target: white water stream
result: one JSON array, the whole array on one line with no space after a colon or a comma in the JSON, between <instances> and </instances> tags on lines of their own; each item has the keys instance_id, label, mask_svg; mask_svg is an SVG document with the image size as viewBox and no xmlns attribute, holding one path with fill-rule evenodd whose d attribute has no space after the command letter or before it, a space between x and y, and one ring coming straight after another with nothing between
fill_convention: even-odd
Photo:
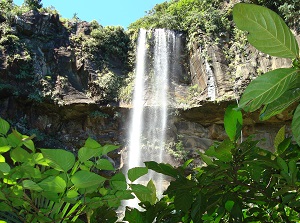
<instances>
[{"instance_id":1,"label":"white water stream","mask_svg":"<svg viewBox=\"0 0 300 223\"><path fill-rule=\"evenodd\" d=\"M180 58L172 54L176 54L176 45L178 42L175 32L163 29L157 29L152 31L148 31L141 29L139 35L138 41L135 80L130 125L129 131L128 156L127 162L125 161L126 172L133 167L144 166L143 162L152 160L159 163L164 162L166 134L168 122L168 106L169 102L168 98L170 81L170 72L175 69L174 63L180 63L173 58ZM148 176L141 181L136 183L146 184L152 178L156 186L158 198L163 194L164 176L153 172L149 172ZM125 203L126 206L137 207L137 201L130 200ZM152 38L147 37L149 33Z\"/></svg>"}]
</instances>

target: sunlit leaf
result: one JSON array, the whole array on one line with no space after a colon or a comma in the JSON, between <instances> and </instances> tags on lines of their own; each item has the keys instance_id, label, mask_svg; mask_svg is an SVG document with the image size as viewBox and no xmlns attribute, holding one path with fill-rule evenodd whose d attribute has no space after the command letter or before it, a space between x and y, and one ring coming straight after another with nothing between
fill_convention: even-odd
<instances>
[{"instance_id":1,"label":"sunlit leaf","mask_svg":"<svg viewBox=\"0 0 300 223\"><path fill-rule=\"evenodd\" d=\"M128 179L133 182L134 181L140 177L148 173L148 168L146 167L134 167L136 168L129 169L128 172Z\"/></svg>"},{"instance_id":2,"label":"sunlit leaf","mask_svg":"<svg viewBox=\"0 0 300 223\"><path fill-rule=\"evenodd\" d=\"M3 135L7 135L8 132L10 128L10 124L5 120L1 118L0 119L0 136L1 134Z\"/></svg>"},{"instance_id":3,"label":"sunlit leaf","mask_svg":"<svg viewBox=\"0 0 300 223\"><path fill-rule=\"evenodd\" d=\"M110 161L106 159L99 159L96 164L96 168L100 170L115 170L115 169Z\"/></svg>"},{"instance_id":4,"label":"sunlit leaf","mask_svg":"<svg viewBox=\"0 0 300 223\"><path fill-rule=\"evenodd\" d=\"M276 135L274 140L274 144L275 152L278 153L277 151L280 144L281 143L282 143L285 138L285 126L283 126L283 128L282 126Z\"/></svg>"},{"instance_id":5,"label":"sunlit leaf","mask_svg":"<svg viewBox=\"0 0 300 223\"><path fill-rule=\"evenodd\" d=\"M66 183L61 177L57 176L51 176L38 183L38 184L43 190L48 191L54 193L60 193L64 192L64 191L66 187Z\"/></svg>"},{"instance_id":6,"label":"sunlit leaf","mask_svg":"<svg viewBox=\"0 0 300 223\"><path fill-rule=\"evenodd\" d=\"M59 149L41 149L41 151L44 157L45 158L50 161L49 164L52 167L58 170L66 172L70 170L73 166L75 162L75 156L70 152L65 150Z\"/></svg>"},{"instance_id":7,"label":"sunlit leaf","mask_svg":"<svg viewBox=\"0 0 300 223\"><path fill-rule=\"evenodd\" d=\"M93 157L98 157L102 155L103 148L101 147L97 147L93 148L89 147L83 147L79 149L78 154L78 159L82 162L84 162L92 158Z\"/></svg>"},{"instance_id":8,"label":"sunlit leaf","mask_svg":"<svg viewBox=\"0 0 300 223\"><path fill-rule=\"evenodd\" d=\"M240 135L241 129L243 122L242 114L241 111L234 109L238 107L235 105L229 105L226 110L225 112L224 119L224 124L225 130L228 136L231 140L231 141L235 141Z\"/></svg>"},{"instance_id":9,"label":"sunlit leaf","mask_svg":"<svg viewBox=\"0 0 300 223\"><path fill-rule=\"evenodd\" d=\"M81 170L77 172L71 177L72 184L73 183L76 188L86 188L95 186L99 185L100 187L102 184L106 179L106 178L91 172L83 170Z\"/></svg>"},{"instance_id":10,"label":"sunlit leaf","mask_svg":"<svg viewBox=\"0 0 300 223\"><path fill-rule=\"evenodd\" d=\"M103 155L106 155L110 152L115 150L119 148L121 146L112 145L106 144L108 145L104 145L103 148Z\"/></svg>"},{"instance_id":11,"label":"sunlit leaf","mask_svg":"<svg viewBox=\"0 0 300 223\"><path fill-rule=\"evenodd\" d=\"M95 140L89 137L85 142L84 148L85 147L93 149L96 149L101 147L101 145Z\"/></svg>"},{"instance_id":12,"label":"sunlit leaf","mask_svg":"<svg viewBox=\"0 0 300 223\"><path fill-rule=\"evenodd\" d=\"M293 68L278 68L280 69L273 70L258 77L249 84L245 90L241 98L240 103L240 107L247 111L251 112L256 110L262 106L270 103L276 100L288 90L293 87L297 78L299 71Z\"/></svg>"},{"instance_id":13,"label":"sunlit leaf","mask_svg":"<svg viewBox=\"0 0 300 223\"><path fill-rule=\"evenodd\" d=\"M14 149L11 152L11 157L14 162L24 162L28 161L29 157L30 159L30 154L24 149L20 148L22 147L18 147Z\"/></svg>"},{"instance_id":14,"label":"sunlit leaf","mask_svg":"<svg viewBox=\"0 0 300 223\"><path fill-rule=\"evenodd\" d=\"M126 190L127 188L126 178L124 174L120 172L120 173L115 174L110 180L110 184L113 189L118 190Z\"/></svg>"},{"instance_id":15,"label":"sunlit leaf","mask_svg":"<svg viewBox=\"0 0 300 223\"><path fill-rule=\"evenodd\" d=\"M9 146L3 146L1 147L0 148L0 153L4 153L10 150L11 147Z\"/></svg>"},{"instance_id":16,"label":"sunlit leaf","mask_svg":"<svg viewBox=\"0 0 300 223\"><path fill-rule=\"evenodd\" d=\"M249 4L239 3L234 6L233 11L233 17L234 21L239 29L243 30L248 31L248 41L255 47L259 50L272 56L274 56L293 59L299 56L299 48L296 40L292 33L285 23L281 17L271 10L267 8L253 4Z\"/></svg>"}]
</instances>

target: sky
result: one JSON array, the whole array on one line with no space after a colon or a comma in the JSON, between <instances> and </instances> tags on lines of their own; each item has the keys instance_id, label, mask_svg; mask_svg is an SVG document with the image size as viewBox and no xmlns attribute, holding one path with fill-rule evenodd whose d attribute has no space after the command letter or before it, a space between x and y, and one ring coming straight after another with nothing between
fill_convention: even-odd
<instances>
[{"instance_id":1,"label":"sky","mask_svg":"<svg viewBox=\"0 0 300 223\"><path fill-rule=\"evenodd\" d=\"M157 4L158 4L163 2L167 0L42 0L43 7L54 6L55 8L63 18L71 19L74 15L76 13L79 19L90 22L90 21L95 20L103 26L112 25L116 26L119 25L126 29L129 25L129 24L146 15L146 11L150 10ZM25 1L23 0L13 0L15 4L20 5Z\"/></svg>"}]
</instances>

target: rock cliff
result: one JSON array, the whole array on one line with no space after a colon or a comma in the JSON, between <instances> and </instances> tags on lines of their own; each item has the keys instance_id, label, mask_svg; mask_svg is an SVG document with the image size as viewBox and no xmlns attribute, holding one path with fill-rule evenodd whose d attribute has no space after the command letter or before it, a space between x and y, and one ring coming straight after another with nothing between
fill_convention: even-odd
<instances>
[{"instance_id":1,"label":"rock cliff","mask_svg":"<svg viewBox=\"0 0 300 223\"><path fill-rule=\"evenodd\" d=\"M130 84L125 81L129 74L133 72L132 48L128 35L121 27L101 27L93 22L89 23L81 21L62 21L57 14L42 13L35 11L31 11L15 17L9 23L11 27L7 27L7 18L0 16L0 25L9 31L1 30L0 65L0 116L8 120L20 131L24 133L37 135L36 139L39 146L61 148L75 150L82 146L85 139L89 136L94 138L101 143L112 143L124 145L127 134L127 123L129 108L121 107L117 92L120 88ZM186 55L187 61L183 61L184 70L189 71L179 78L175 94L178 95L177 103L170 111L171 122L168 133L170 140L167 150L176 158L181 159L188 155L197 156L197 151L207 149L214 140L220 140L225 137L222 120L226 106L236 100L249 81L259 74L278 67L289 66L291 61L274 58L261 54L248 45L233 58L227 58L223 51L224 46L214 44L207 46L203 55L203 47L195 43ZM267 122L262 123L258 121L257 114L246 114L245 136L258 132L258 138L266 138L266 147L271 148L272 139L281 126L289 123L290 118L287 111L284 115L278 116ZM235 44L231 44L229 49L234 51ZM111 154L112 158L118 154Z\"/></svg>"}]
</instances>

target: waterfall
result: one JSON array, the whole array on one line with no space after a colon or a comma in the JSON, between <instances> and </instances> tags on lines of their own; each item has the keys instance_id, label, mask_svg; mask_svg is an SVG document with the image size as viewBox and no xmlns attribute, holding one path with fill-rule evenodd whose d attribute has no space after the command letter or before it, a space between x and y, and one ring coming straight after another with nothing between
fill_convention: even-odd
<instances>
[{"instance_id":1,"label":"waterfall","mask_svg":"<svg viewBox=\"0 0 300 223\"><path fill-rule=\"evenodd\" d=\"M166 138L166 134L168 122L168 112L170 80L171 73L175 67L172 63L180 63L173 58L179 58L179 56L171 56L176 53L176 44L178 42L175 32L163 29L159 29L148 31L141 29L139 35L137 49L137 56L135 72L135 76L134 93L133 97L128 141L128 157L125 163L126 172L133 167L144 166L143 162L152 160L157 162L161 162L165 161L166 152L164 151ZM162 196L164 179L162 175L150 171L147 177L142 179L139 183L146 184L151 179L153 179L157 189L158 196ZM137 207L137 201L129 201L125 204L132 207Z\"/></svg>"},{"instance_id":2,"label":"waterfall","mask_svg":"<svg viewBox=\"0 0 300 223\"><path fill-rule=\"evenodd\" d=\"M208 99L209 97L211 101L215 101L216 99L216 91L215 80L213 72L208 62L207 61L206 59L205 61L205 67L207 75L207 85L208 95Z\"/></svg>"}]
</instances>

